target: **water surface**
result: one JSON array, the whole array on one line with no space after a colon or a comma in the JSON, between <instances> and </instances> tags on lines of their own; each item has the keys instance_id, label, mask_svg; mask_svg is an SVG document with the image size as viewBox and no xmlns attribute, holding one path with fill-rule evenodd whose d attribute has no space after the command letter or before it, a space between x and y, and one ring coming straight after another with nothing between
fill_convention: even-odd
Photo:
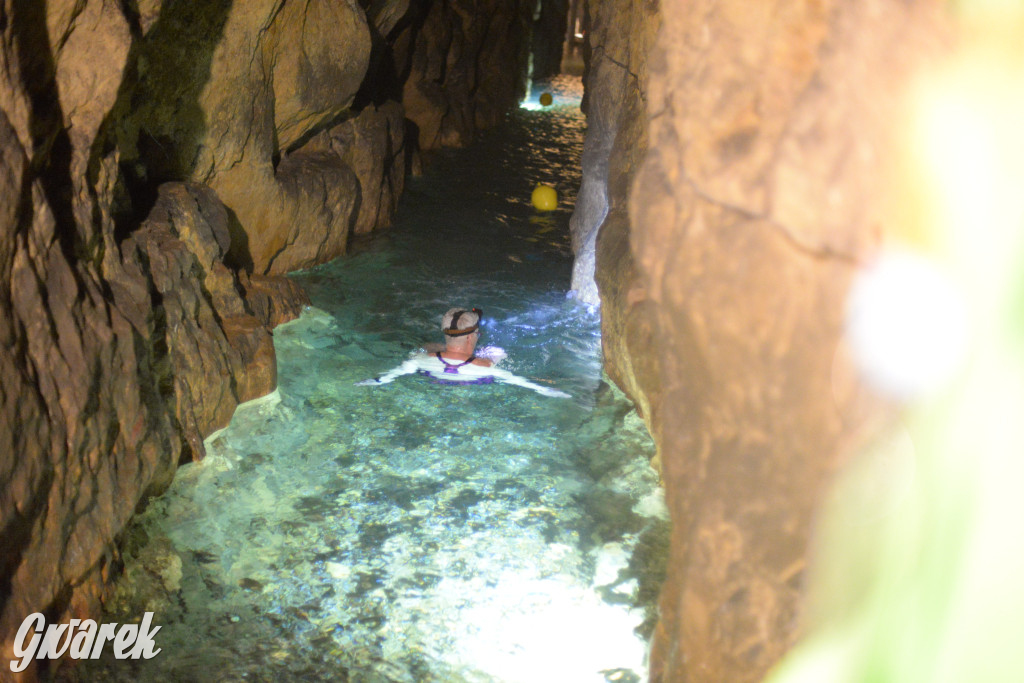
<instances>
[{"instance_id":1,"label":"water surface","mask_svg":"<svg viewBox=\"0 0 1024 683\"><path fill-rule=\"evenodd\" d=\"M152 502L128 532L125 552L129 579L122 586L109 618L129 618L154 609L162 654L147 662L100 662L80 669L83 680L581 681L641 680L668 528L655 476L647 464L654 447L627 400L601 377L599 314L566 296L572 268L567 225L578 177L584 120L578 109L579 81L555 82L556 106L542 111L519 110L468 148L430 156L424 176L411 179L392 230L354 245L351 255L293 276L307 289L314 305L298 320L275 329L280 387L273 395L239 408L229 428L209 439L207 459L181 468L169 492ZM414 375L377 388L353 385L397 365L422 343L440 341L440 316L450 306L481 307L485 312L483 343L505 348L509 370L571 393L572 399L549 398L515 386L442 387ZM528 202L537 182L553 184L560 192L560 209L541 215Z\"/></svg>"}]
</instances>

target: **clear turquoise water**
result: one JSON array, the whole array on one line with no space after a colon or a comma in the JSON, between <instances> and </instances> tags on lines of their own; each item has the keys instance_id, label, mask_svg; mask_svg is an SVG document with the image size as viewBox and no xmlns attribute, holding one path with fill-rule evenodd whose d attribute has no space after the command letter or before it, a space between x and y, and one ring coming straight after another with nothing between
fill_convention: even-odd
<instances>
[{"instance_id":1,"label":"clear turquoise water","mask_svg":"<svg viewBox=\"0 0 1024 683\"><path fill-rule=\"evenodd\" d=\"M566 297L571 270L568 223L578 179L584 120L578 109L579 82L556 82L557 106L545 111L519 110L469 148L431 156L423 177L411 179L393 229L356 245L348 257L295 275L315 304L300 319L275 330L280 386L276 394L239 408L229 428L208 440L208 458L181 468L171 489L139 516L125 543L128 576L108 617L126 619L154 609L162 653L148 662L116 662L109 659L78 669L81 680L596 681L645 679L645 650L663 563L667 524L655 476L647 464L654 447L627 400L601 377L599 315ZM396 365L422 343L439 341L440 314L453 305L484 308L484 342L508 350L507 369L571 393L572 399L548 398L514 386L441 387L413 375L380 387L353 386ZM539 215L529 204L530 191L537 182L553 183L561 193L559 210Z\"/></svg>"}]
</instances>

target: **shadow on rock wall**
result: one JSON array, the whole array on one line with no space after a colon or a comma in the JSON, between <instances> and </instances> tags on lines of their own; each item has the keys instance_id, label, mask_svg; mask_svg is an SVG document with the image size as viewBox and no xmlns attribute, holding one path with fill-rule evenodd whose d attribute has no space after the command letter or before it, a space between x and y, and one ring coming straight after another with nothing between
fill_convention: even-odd
<instances>
[{"instance_id":1,"label":"shadow on rock wall","mask_svg":"<svg viewBox=\"0 0 1024 683\"><path fill-rule=\"evenodd\" d=\"M144 216L159 184L174 180L209 184L231 211L232 237L229 261L254 273L281 273L325 261L343 253L361 203L363 190L379 185L381 173L369 178L357 174L333 150L311 150L307 143L316 135L356 116L351 106L367 71L371 34L361 9L353 3L256 1L240 5L224 0L211 3L170 3L148 27L143 19L135 23L138 34L130 59L128 75L111 116L111 132L120 151L126 193L136 205L121 211L121 223L130 226ZM396 136L383 146L404 151L403 127L395 127ZM404 168L402 154L380 155L389 161L396 160Z\"/></svg>"},{"instance_id":2,"label":"shadow on rock wall","mask_svg":"<svg viewBox=\"0 0 1024 683\"><path fill-rule=\"evenodd\" d=\"M417 10L424 13L410 56L410 67L404 86L402 99L409 117L418 129L420 147L424 149L464 145L471 141L474 131L498 124L506 111L517 105L525 93L529 28L534 3L523 0L502 0L498 2L478 3L461 0L438 0Z\"/></svg>"},{"instance_id":3,"label":"shadow on rock wall","mask_svg":"<svg viewBox=\"0 0 1024 683\"><path fill-rule=\"evenodd\" d=\"M121 169L126 187L122 197L130 205L114 207L119 235L121 239L147 215L156 199L157 188L161 183L188 178L209 125L199 98L210 80L214 52L221 40L234 0L213 0L202 3L172 2L161 8L157 18L148 27L136 11L127 14L133 39L122 84L116 102L105 123L112 135L120 135Z\"/></svg>"},{"instance_id":4,"label":"shadow on rock wall","mask_svg":"<svg viewBox=\"0 0 1024 683\"><path fill-rule=\"evenodd\" d=\"M222 263L228 239L226 210L208 188L169 183L159 187L149 217L118 241L111 210L120 180L117 153L100 132L118 96L139 17L107 2L7 3L0 8L2 43L0 62L0 297L0 518L0 640L4 658L12 657L13 633L28 614L41 610L52 621L97 614L102 585L115 566L113 540L142 500L166 486L180 460L202 457L202 437L226 423L237 403L273 390L276 379L270 326L297 314L305 296L286 281L237 275Z\"/></svg>"}]
</instances>

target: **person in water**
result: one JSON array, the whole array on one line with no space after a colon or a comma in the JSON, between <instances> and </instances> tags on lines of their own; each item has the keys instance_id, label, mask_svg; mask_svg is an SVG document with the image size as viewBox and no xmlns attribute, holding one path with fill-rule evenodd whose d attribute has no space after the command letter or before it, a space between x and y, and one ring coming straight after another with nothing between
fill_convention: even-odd
<instances>
[{"instance_id":1,"label":"person in water","mask_svg":"<svg viewBox=\"0 0 1024 683\"><path fill-rule=\"evenodd\" d=\"M496 366L505 356L504 351L495 347L476 348L480 338L481 309L452 308L442 317L442 330L445 336L445 345L427 345L425 352L416 354L397 367L376 378L357 382L359 386L385 384L403 375L417 373L426 375L436 382L449 385L485 384L499 382L528 388L546 396L557 397L570 397L567 393L531 382Z\"/></svg>"}]
</instances>

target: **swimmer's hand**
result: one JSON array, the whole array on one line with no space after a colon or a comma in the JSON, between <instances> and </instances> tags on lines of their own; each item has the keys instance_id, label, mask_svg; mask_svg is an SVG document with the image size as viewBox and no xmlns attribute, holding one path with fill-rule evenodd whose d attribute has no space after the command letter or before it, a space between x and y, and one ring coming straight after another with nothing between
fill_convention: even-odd
<instances>
[{"instance_id":1,"label":"swimmer's hand","mask_svg":"<svg viewBox=\"0 0 1024 683\"><path fill-rule=\"evenodd\" d=\"M415 357L407 360L397 367L375 378L365 380L355 383L356 386L369 386L389 383L400 376L413 373L418 370L418 362Z\"/></svg>"}]
</instances>

